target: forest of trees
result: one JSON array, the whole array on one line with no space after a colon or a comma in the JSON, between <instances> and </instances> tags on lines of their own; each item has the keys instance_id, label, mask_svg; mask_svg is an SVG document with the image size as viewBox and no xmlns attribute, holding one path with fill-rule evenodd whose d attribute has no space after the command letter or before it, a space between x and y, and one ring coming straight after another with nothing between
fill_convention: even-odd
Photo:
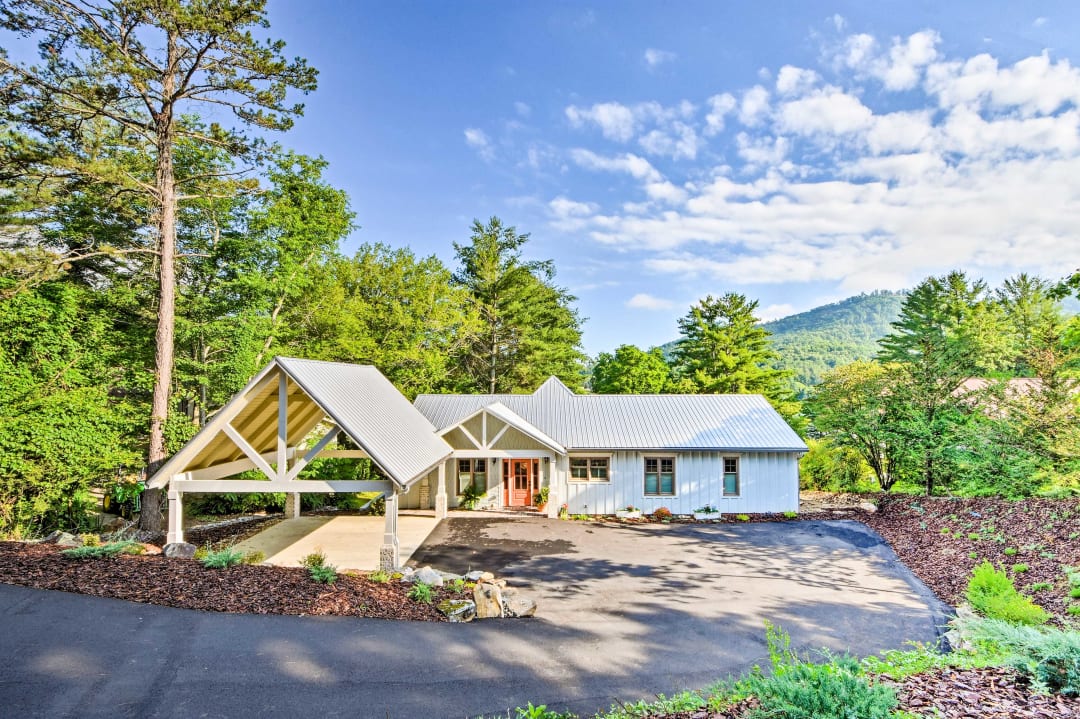
<instances>
[{"instance_id":1,"label":"forest of trees","mask_svg":"<svg viewBox=\"0 0 1080 719\"><path fill-rule=\"evenodd\" d=\"M324 180L327 163L267 141L268 132L286 132L304 108L289 97L316 89L317 73L301 59L287 60L282 42L257 42L249 32L266 24L264 1L148 4L123 0L105 5L0 2L0 25L39 42L38 63L18 64L0 52L0 409L0 534L30 533L57 526L78 526L88 509L88 490L159 463L191 435L274 354L374 364L409 397L424 391L531 391L550 374L579 389L587 372L575 299L556 283L553 264L522 259L528 236L496 218L463 229L454 268L406 249L367 244L347 254L341 244L355 226L347 195ZM158 497L144 495L143 528L159 527ZM213 123L198 115L213 106Z\"/></svg>"},{"instance_id":2,"label":"forest of trees","mask_svg":"<svg viewBox=\"0 0 1080 719\"><path fill-rule=\"evenodd\" d=\"M148 4L131 0L61 4L0 0L0 26L35 40L41 55L33 65L0 58L0 536L80 524L89 506L88 490L157 466L275 354L374 364L403 392L530 392L551 374L579 392L761 393L812 443L802 474L812 486L900 488L1016 496L1080 487L1080 426L1075 378L1080 364L1080 324L1062 315L1059 298L1080 292L1080 274L1057 284L1020 274L996 289L958 273L927 279L907 294L879 293L832 306L834 325L824 330L801 326L799 316L762 326L756 315L758 301L730 292L701 299L677 322L681 338L667 352L625 345L590 362L581 349L582 323L573 296L557 284L553 262L526 258L529 236L495 217L463 229L452 267L404 248L372 243L344 252L355 219L347 195L326 181L327 160L293 153L268 134L286 132L304 109L292 97L316 90L317 72L301 59L287 59L282 42L257 42L250 32L267 27L263 1ZM158 496L144 496L143 529L159 528ZM1020 391L1000 380L969 388L968 378L1037 377ZM823 347L833 351L830 371L823 371Z\"/></svg>"}]
</instances>

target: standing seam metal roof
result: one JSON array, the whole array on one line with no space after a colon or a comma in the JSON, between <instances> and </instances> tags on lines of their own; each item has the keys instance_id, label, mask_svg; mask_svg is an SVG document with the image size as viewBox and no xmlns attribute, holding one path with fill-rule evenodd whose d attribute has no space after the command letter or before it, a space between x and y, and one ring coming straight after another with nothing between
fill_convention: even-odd
<instances>
[{"instance_id":1,"label":"standing seam metal roof","mask_svg":"<svg viewBox=\"0 0 1080 719\"><path fill-rule=\"evenodd\" d=\"M605 449L806 451L806 445L762 395L576 395L563 386L560 392L551 378L533 394L463 395L419 395L414 405L441 431L458 423L486 405L501 403L568 449Z\"/></svg>"}]
</instances>

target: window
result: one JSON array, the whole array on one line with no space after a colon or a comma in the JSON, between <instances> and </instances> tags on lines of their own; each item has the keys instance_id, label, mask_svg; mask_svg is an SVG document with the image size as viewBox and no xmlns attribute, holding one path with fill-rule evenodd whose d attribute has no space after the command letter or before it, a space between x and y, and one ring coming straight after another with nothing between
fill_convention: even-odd
<instances>
[{"instance_id":1,"label":"window","mask_svg":"<svg viewBox=\"0 0 1080 719\"><path fill-rule=\"evenodd\" d=\"M609 457L571 457L570 462L570 477L571 481L585 482L589 481L600 482L609 482Z\"/></svg>"},{"instance_id":2,"label":"window","mask_svg":"<svg viewBox=\"0 0 1080 719\"><path fill-rule=\"evenodd\" d=\"M458 459L458 494L462 494L468 486L473 485L478 489L482 491L487 491L487 481L486 477L487 467L487 461L484 459Z\"/></svg>"},{"instance_id":3,"label":"window","mask_svg":"<svg viewBox=\"0 0 1080 719\"><path fill-rule=\"evenodd\" d=\"M647 457L643 460L645 465L644 482L644 494L652 496L675 496L675 460L671 457Z\"/></svg>"},{"instance_id":4,"label":"window","mask_svg":"<svg viewBox=\"0 0 1080 719\"><path fill-rule=\"evenodd\" d=\"M738 458L727 457L723 459L724 466L723 483L723 496L738 496L740 493L740 489L738 469Z\"/></svg>"}]
</instances>

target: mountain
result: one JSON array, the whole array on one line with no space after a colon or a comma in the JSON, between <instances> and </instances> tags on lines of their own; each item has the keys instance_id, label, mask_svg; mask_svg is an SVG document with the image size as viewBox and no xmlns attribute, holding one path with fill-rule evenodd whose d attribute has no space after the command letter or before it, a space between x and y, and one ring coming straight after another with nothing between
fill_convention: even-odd
<instances>
[{"instance_id":1,"label":"mountain","mask_svg":"<svg viewBox=\"0 0 1080 719\"><path fill-rule=\"evenodd\" d=\"M792 381L797 392L801 394L819 381L822 374L830 369L858 360L872 358L878 351L878 340L892 331L891 323L896 320L906 296L904 292L879 291L851 297L839 302L815 308L809 311L765 323L763 327L771 332L773 345L780 357L779 367L795 372Z\"/></svg>"},{"instance_id":2,"label":"mountain","mask_svg":"<svg viewBox=\"0 0 1080 719\"><path fill-rule=\"evenodd\" d=\"M851 297L839 302L818 307L805 312L764 323L763 327L771 333L773 346L780 356L778 367L793 371L792 385L801 396L811 386L817 383L825 371L860 359L871 359L878 351L877 341L892 330L890 323L897 320L906 292L878 291ZM660 346L669 361L677 341L673 341Z\"/></svg>"}]
</instances>

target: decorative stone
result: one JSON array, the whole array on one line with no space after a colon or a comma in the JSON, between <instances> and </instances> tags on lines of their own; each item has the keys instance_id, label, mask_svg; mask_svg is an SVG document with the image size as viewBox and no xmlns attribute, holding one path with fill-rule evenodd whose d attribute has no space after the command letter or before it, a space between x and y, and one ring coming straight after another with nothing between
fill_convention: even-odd
<instances>
[{"instance_id":1,"label":"decorative stone","mask_svg":"<svg viewBox=\"0 0 1080 719\"><path fill-rule=\"evenodd\" d=\"M404 583L411 583L416 581L415 570L411 567L405 567L400 570L401 574L400 582Z\"/></svg>"},{"instance_id":2,"label":"decorative stone","mask_svg":"<svg viewBox=\"0 0 1080 719\"><path fill-rule=\"evenodd\" d=\"M380 569L388 571L394 571L398 568L399 555L398 546L390 544L385 544L380 547Z\"/></svg>"},{"instance_id":3,"label":"decorative stone","mask_svg":"<svg viewBox=\"0 0 1080 719\"><path fill-rule=\"evenodd\" d=\"M859 509L869 513L876 513L878 510L878 506L871 502L865 501L859 503Z\"/></svg>"},{"instance_id":4,"label":"decorative stone","mask_svg":"<svg viewBox=\"0 0 1080 719\"><path fill-rule=\"evenodd\" d=\"M59 537L54 541L58 546L69 547L77 547L83 545L83 541L81 538L65 532L61 532Z\"/></svg>"},{"instance_id":5,"label":"decorative stone","mask_svg":"<svg viewBox=\"0 0 1080 719\"><path fill-rule=\"evenodd\" d=\"M514 618L531 617L535 615L537 608L537 604L533 599L522 596L514 596L512 597L503 599L503 607L505 616Z\"/></svg>"},{"instance_id":6,"label":"decorative stone","mask_svg":"<svg viewBox=\"0 0 1080 719\"><path fill-rule=\"evenodd\" d=\"M142 543L141 545L144 550L143 554L148 555L162 555L162 549L155 545L147 543Z\"/></svg>"},{"instance_id":7,"label":"decorative stone","mask_svg":"<svg viewBox=\"0 0 1080 719\"><path fill-rule=\"evenodd\" d=\"M440 576L443 578L444 582L452 582L460 580L464 580L464 577L461 575L449 572L439 571Z\"/></svg>"},{"instance_id":8,"label":"decorative stone","mask_svg":"<svg viewBox=\"0 0 1080 719\"><path fill-rule=\"evenodd\" d=\"M481 580L485 574L490 574L480 570L472 570L465 574L465 580L472 582L476 582Z\"/></svg>"},{"instance_id":9,"label":"decorative stone","mask_svg":"<svg viewBox=\"0 0 1080 719\"><path fill-rule=\"evenodd\" d=\"M488 583L479 583L474 588L474 597L477 619L498 618L503 617L502 590L496 585Z\"/></svg>"},{"instance_id":10,"label":"decorative stone","mask_svg":"<svg viewBox=\"0 0 1080 719\"><path fill-rule=\"evenodd\" d=\"M444 581L442 575L437 571L428 566L426 566L416 571L412 575L412 581L419 582L435 587L440 587L444 585Z\"/></svg>"},{"instance_id":11,"label":"decorative stone","mask_svg":"<svg viewBox=\"0 0 1080 719\"><path fill-rule=\"evenodd\" d=\"M448 619L452 623L460 623L472 621L477 615L475 602L468 600L452 599L448 599L439 603L437 607Z\"/></svg>"},{"instance_id":12,"label":"decorative stone","mask_svg":"<svg viewBox=\"0 0 1080 719\"><path fill-rule=\"evenodd\" d=\"M190 559L194 557L197 547L193 544L182 542L166 544L163 550L164 556L170 558L175 558Z\"/></svg>"}]
</instances>

